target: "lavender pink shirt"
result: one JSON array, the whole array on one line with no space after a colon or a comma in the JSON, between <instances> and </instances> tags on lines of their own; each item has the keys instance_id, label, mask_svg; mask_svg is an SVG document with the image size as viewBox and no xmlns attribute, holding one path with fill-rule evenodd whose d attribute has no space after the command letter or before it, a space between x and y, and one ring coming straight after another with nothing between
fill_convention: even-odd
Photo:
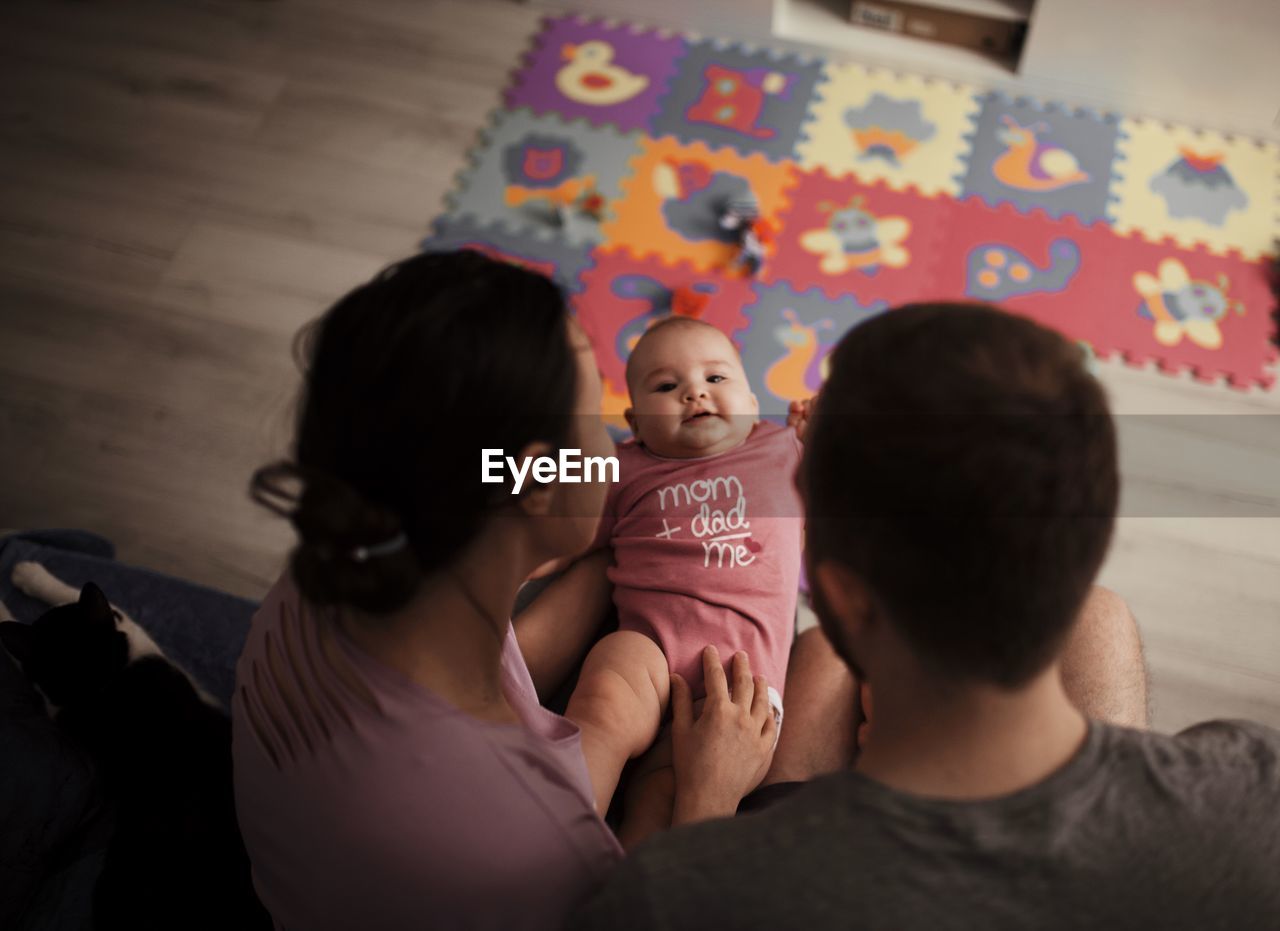
<instances>
[{"instance_id":1,"label":"lavender pink shirt","mask_svg":"<svg viewBox=\"0 0 1280 931\"><path fill-rule=\"evenodd\" d=\"M673 672L683 675L698 695L703 683L701 652L709 644L716 645L725 661L736 650L746 651L753 669L781 694L794 630L802 548L803 506L793 481L802 449L795 430L761 422L741 446L716 456L694 459L670 459L656 456L632 440L618 447L620 481L611 487L598 538L612 543L616 565L609 570L621 629L641 632L658 642Z\"/></svg>"},{"instance_id":2,"label":"lavender pink shirt","mask_svg":"<svg viewBox=\"0 0 1280 931\"><path fill-rule=\"evenodd\" d=\"M521 725L481 722L365 654L314 610L304 608L288 574L279 580L257 612L237 670L237 686L232 705L235 791L239 820L252 863L256 889L279 927L294 931L328 929L557 928L622 857L621 848L595 812L577 726L541 707L510 627L503 647L502 670L504 692Z\"/></svg>"}]
</instances>

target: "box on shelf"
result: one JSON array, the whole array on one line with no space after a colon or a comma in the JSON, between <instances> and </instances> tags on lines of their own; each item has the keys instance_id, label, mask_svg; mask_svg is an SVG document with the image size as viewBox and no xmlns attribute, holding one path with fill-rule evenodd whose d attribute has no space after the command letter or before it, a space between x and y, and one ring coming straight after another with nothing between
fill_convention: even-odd
<instances>
[{"instance_id":1,"label":"box on shelf","mask_svg":"<svg viewBox=\"0 0 1280 931\"><path fill-rule=\"evenodd\" d=\"M856 25L972 49L1003 58L1017 58L1026 33L1026 21L991 17L956 9L945 9L934 6L885 0L868 1L854 0L851 7L850 20Z\"/></svg>"}]
</instances>

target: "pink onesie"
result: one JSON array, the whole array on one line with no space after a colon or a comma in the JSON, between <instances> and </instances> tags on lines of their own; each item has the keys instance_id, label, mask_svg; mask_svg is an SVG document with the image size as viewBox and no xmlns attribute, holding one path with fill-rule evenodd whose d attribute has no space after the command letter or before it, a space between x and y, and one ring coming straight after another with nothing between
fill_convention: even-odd
<instances>
[{"instance_id":1,"label":"pink onesie","mask_svg":"<svg viewBox=\"0 0 1280 931\"><path fill-rule=\"evenodd\" d=\"M802 505L793 481L802 448L793 429L761 422L741 446L719 455L696 459L670 459L656 456L632 439L618 448L620 479L610 490L598 539L611 541L617 565L609 570L621 629L642 632L660 645L671 669L689 681L696 697L703 694L701 651L709 644L716 645L726 663L732 651L745 650L755 671L781 694L793 635L802 549Z\"/></svg>"}]
</instances>

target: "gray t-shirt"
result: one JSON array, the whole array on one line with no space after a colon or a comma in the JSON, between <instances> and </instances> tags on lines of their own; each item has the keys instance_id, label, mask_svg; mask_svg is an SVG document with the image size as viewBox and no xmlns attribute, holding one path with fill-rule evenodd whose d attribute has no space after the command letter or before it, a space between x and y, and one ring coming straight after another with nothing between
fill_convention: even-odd
<instances>
[{"instance_id":1,"label":"gray t-shirt","mask_svg":"<svg viewBox=\"0 0 1280 931\"><path fill-rule=\"evenodd\" d=\"M676 829L639 847L574 919L579 929L767 929L805 928L1158 929L1183 928L1280 929L1280 732L1247 722L1211 722L1171 737L1093 723L1080 750L1065 766L1039 784L1001 798L970 803L908 796L852 771L819 779L761 813Z\"/></svg>"}]
</instances>

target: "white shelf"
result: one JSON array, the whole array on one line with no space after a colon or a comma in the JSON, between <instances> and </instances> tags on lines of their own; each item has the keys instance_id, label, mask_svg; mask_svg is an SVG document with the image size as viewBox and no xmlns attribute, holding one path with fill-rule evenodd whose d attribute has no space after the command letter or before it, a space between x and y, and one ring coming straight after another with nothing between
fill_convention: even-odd
<instances>
[{"instance_id":1,"label":"white shelf","mask_svg":"<svg viewBox=\"0 0 1280 931\"><path fill-rule=\"evenodd\" d=\"M848 18L850 0L775 0L772 32L776 38L828 52L833 51L856 58L859 62L899 69L920 70L926 73L958 80L991 84L1007 81L1013 74L1016 63L1011 59L996 59L977 51L853 25Z\"/></svg>"},{"instance_id":2,"label":"white shelf","mask_svg":"<svg viewBox=\"0 0 1280 931\"><path fill-rule=\"evenodd\" d=\"M1034 0L909 0L912 4L992 19L1013 22L1027 22L1030 18Z\"/></svg>"}]
</instances>

